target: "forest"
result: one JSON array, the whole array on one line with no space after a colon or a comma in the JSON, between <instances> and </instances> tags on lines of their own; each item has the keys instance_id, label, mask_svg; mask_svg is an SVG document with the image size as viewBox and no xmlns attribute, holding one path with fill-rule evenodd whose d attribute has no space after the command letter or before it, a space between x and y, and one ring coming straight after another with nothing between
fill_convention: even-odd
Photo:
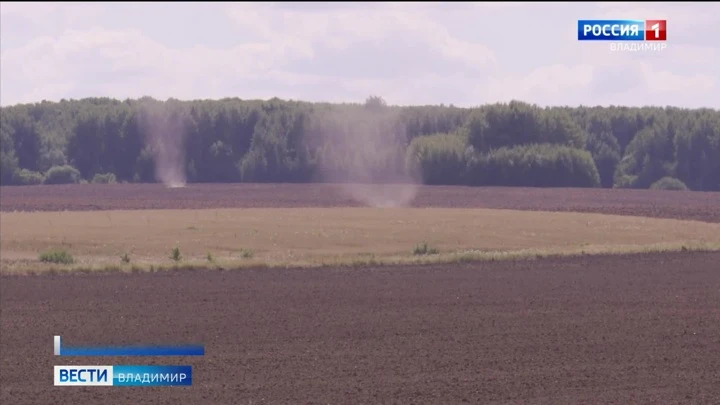
<instances>
[{"instance_id":1,"label":"forest","mask_svg":"<svg viewBox=\"0 0 720 405\"><path fill-rule=\"evenodd\" d=\"M154 182L174 178L184 182L352 182L381 183L410 181L441 185L563 187L642 188L709 191L720 191L720 111L715 109L685 109L670 107L543 107L519 101L464 108L452 106L390 106L380 96L371 96L363 103L330 104L280 100L243 100L236 98L188 101L175 100L90 98L8 106L0 108L0 183L6 185L136 182Z\"/></svg>"}]
</instances>

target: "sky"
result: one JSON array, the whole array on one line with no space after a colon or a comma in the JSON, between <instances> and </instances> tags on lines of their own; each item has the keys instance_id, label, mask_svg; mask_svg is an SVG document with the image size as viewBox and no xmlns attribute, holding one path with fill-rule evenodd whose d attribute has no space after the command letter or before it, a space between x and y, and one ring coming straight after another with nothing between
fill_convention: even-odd
<instances>
[{"instance_id":1,"label":"sky","mask_svg":"<svg viewBox=\"0 0 720 405\"><path fill-rule=\"evenodd\" d=\"M0 105L89 97L207 99L238 97L242 99L287 99L336 102L363 102L369 95L377 95L394 105L450 104L467 107L516 99L541 105L648 105L720 108L720 3L326 3L149 3L4 3L0 3ZM667 19L667 47L662 51L612 52L608 42L577 41L577 19Z\"/></svg>"}]
</instances>

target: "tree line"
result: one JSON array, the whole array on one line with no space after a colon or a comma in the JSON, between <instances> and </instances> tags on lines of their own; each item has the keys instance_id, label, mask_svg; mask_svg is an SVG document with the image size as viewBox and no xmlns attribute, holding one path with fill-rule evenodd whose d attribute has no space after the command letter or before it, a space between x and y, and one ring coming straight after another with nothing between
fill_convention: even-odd
<instances>
[{"instance_id":1,"label":"tree line","mask_svg":"<svg viewBox=\"0 0 720 405\"><path fill-rule=\"evenodd\" d=\"M97 98L7 106L0 109L0 181L2 185L22 185L97 182L156 182L161 167L170 166L189 182L300 182L345 181L379 183L412 179L429 184L451 184L556 187L664 188L720 191L720 111L712 109L601 107L542 107L519 101L464 108L449 106L388 106L381 97L372 96L363 103L349 104L312 103L299 101L222 99L215 101L161 101L146 97L135 100Z\"/></svg>"}]
</instances>

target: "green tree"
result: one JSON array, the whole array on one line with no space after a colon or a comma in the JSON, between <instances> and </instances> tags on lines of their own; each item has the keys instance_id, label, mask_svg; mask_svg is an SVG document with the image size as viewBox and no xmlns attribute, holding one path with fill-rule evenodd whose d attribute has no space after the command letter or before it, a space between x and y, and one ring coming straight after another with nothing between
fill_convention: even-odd
<instances>
[{"instance_id":1,"label":"green tree","mask_svg":"<svg viewBox=\"0 0 720 405\"><path fill-rule=\"evenodd\" d=\"M652 127L647 127L639 131L627 148L625 155L618 165L616 175L616 187L647 188L653 183L663 177L674 175L673 158L674 151L672 139L668 135L667 128L657 123Z\"/></svg>"},{"instance_id":2,"label":"green tree","mask_svg":"<svg viewBox=\"0 0 720 405\"><path fill-rule=\"evenodd\" d=\"M75 184L80 182L81 178L81 173L75 168L69 165L65 165L63 166L55 166L49 169L45 176L44 184Z\"/></svg>"},{"instance_id":3,"label":"green tree","mask_svg":"<svg viewBox=\"0 0 720 405\"><path fill-rule=\"evenodd\" d=\"M693 190L720 190L720 111L710 109L603 107L542 107L518 101L467 108L440 105L403 107L388 105L381 97L371 96L363 103L347 104L313 103L274 99L266 101L236 99L183 101L175 100L91 98L0 107L2 146L0 153L0 184L35 184L54 166L74 165L86 180L99 173L113 173L119 181L155 182L155 166L162 163L157 153L169 145L180 145L174 151L191 182L244 181L283 182L335 181L390 182L403 179L409 168L419 169L425 182L436 184L456 184L460 181L476 184L548 185L547 176L563 176L572 172L571 180L555 180L549 184L592 184L591 175L576 177L569 163L586 164L577 152L589 152L603 187L649 187L667 175L676 177ZM467 134L467 139L444 134ZM455 169L465 161L468 170ZM557 147L573 150L558 153Z\"/></svg>"},{"instance_id":4,"label":"green tree","mask_svg":"<svg viewBox=\"0 0 720 405\"><path fill-rule=\"evenodd\" d=\"M38 171L42 144L42 140L36 124L28 114L26 109L21 109L11 112L3 111L2 121L8 120L6 132L9 130L10 136L13 140L15 155L18 159L18 163L19 167L34 171Z\"/></svg>"},{"instance_id":5,"label":"green tree","mask_svg":"<svg viewBox=\"0 0 720 405\"><path fill-rule=\"evenodd\" d=\"M707 190L720 191L720 112L702 111L685 131L679 132L676 138L676 150L677 174L678 178L695 190Z\"/></svg>"},{"instance_id":6,"label":"green tree","mask_svg":"<svg viewBox=\"0 0 720 405\"><path fill-rule=\"evenodd\" d=\"M687 186L681 181L673 177L664 177L659 180L653 183L650 187L650 189L659 190L663 190L684 191L688 190Z\"/></svg>"},{"instance_id":7,"label":"green tree","mask_svg":"<svg viewBox=\"0 0 720 405\"><path fill-rule=\"evenodd\" d=\"M0 125L0 185L12 185L15 174L19 169L18 157L15 155L14 144L9 126L3 121Z\"/></svg>"},{"instance_id":8,"label":"green tree","mask_svg":"<svg viewBox=\"0 0 720 405\"><path fill-rule=\"evenodd\" d=\"M407 170L410 174L419 173L425 184L463 184L465 171L467 163L465 158L466 138L463 134L436 134L417 137L408 145L406 161Z\"/></svg>"},{"instance_id":9,"label":"green tree","mask_svg":"<svg viewBox=\"0 0 720 405\"><path fill-rule=\"evenodd\" d=\"M108 154L105 150L105 143L107 139L105 131L105 117L99 113L86 112L79 116L73 132L68 144L68 155L71 165L78 169L82 177L88 179L92 178L94 174L103 171L102 162L103 155Z\"/></svg>"},{"instance_id":10,"label":"green tree","mask_svg":"<svg viewBox=\"0 0 720 405\"><path fill-rule=\"evenodd\" d=\"M599 175L589 152L571 147L551 144L529 144L510 148L504 147L493 151L488 154L476 154L468 160L467 180L470 185L560 187L596 187L600 185Z\"/></svg>"},{"instance_id":11,"label":"green tree","mask_svg":"<svg viewBox=\"0 0 720 405\"><path fill-rule=\"evenodd\" d=\"M591 153L600 177L602 187L609 188L613 186L614 173L621 158L620 151L620 147L615 137L609 132L601 132L599 133L590 133L588 136L586 149Z\"/></svg>"}]
</instances>

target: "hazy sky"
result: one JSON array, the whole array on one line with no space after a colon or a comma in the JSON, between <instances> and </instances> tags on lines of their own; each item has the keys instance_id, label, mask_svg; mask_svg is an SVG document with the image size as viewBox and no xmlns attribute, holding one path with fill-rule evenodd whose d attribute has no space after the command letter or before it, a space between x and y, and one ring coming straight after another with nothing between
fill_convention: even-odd
<instances>
[{"instance_id":1,"label":"hazy sky","mask_svg":"<svg viewBox=\"0 0 720 405\"><path fill-rule=\"evenodd\" d=\"M720 108L720 3L647 3L433 3L212 3L0 3L0 101L1 105L92 96L176 98L183 99L238 97L362 102L370 94L382 95L390 104L451 104L466 106L517 99L545 105L665 105ZM610 52L608 43L577 42L577 19L667 19L669 47L663 52Z\"/></svg>"}]
</instances>

